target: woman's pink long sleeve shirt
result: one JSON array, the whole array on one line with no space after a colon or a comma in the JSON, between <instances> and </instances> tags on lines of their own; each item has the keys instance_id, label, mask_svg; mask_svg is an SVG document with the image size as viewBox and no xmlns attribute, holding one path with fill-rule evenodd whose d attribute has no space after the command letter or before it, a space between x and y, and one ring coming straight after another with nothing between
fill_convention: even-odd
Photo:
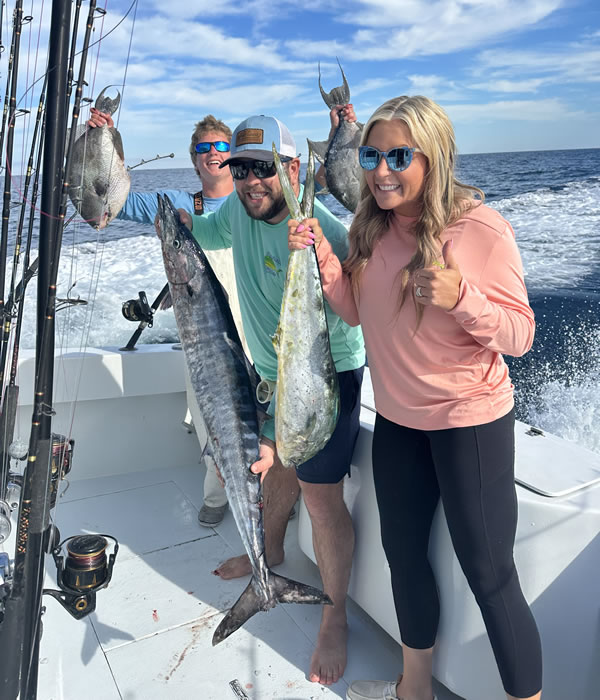
<instances>
[{"instance_id":1,"label":"woman's pink long sleeve shirt","mask_svg":"<svg viewBox=\"0 0 600 700\"><path fill-rule=\"evenodd\" d=\"M411 228L416 219L394 215L390 227L378 242L362 274L358 297L354 297L349 280L327 241L323 239L317 250L324 292L332 308L349 324L362 326L372 380L377 411L391 422L417 429L434 430L488 423L504 415L513 407L513 387L501 353L519 356L531 349L535 329L534 315L529 305L520 256L512 227L498 212L484 205L475 207L443 232L440 243L453 239L452 253L462 274L458 304L450 311L427 305L416 334L416 312L411 282L405 303L398 311L399 271L408 264L416 250L416 240Z\"/></svg>"}]
</instances>

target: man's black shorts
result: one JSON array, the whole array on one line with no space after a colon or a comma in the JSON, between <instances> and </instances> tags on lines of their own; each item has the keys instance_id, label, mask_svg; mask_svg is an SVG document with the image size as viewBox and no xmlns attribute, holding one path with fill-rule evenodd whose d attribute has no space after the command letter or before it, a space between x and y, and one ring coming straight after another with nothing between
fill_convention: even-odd
<instances>
[{"instance_id":1,"label":"man's black shorts","mask_svg":"<svg viewBox=\"0 0 600 700\"><path fill-rule=\"evenodd\" d=\"M295 469L299 480L311 483L322 483L335 484L342 480L346 474L350 473L351 461L360 426L360 403L361 389L364 367L338 373L340 396L340 412L337 424L331 438L322 450L309 460Z\"/></svg>"}]
</instances>

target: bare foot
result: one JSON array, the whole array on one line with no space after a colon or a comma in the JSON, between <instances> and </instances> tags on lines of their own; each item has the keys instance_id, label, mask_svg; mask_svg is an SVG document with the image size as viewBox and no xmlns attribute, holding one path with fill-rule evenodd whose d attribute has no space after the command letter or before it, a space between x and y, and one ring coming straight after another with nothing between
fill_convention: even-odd
<instances>
[{"instance_id":1,"label":"bare foot","mask_svg":"<svg viewBox=\"0 0 600 700\"><path fill-rule=\"evenodd\" d=\"M248 555L244 554L239 556L233 557L225 561L216 569L212 573L220 577L225 580L228 580L248 575L252 573L252 569ZM274 556L268 557L269 565L274 566L280 564L283 560L283 552L278 556Z\"/></svg>"},{"instance_id":2,"label":"bare foot","mask_svg":"<svg viewBox=\"0 0 600 700\"><path fill-rule=\"evenodd\" d=\"M252 570L248 555L240 555L226 560L216 569L212 573L226 580L237 578L250 574Z\"/></svg>"},{"instance_id":3,"label":"bare foot","mask_svg":"<svg viewBox=\"0 0 600 700\"><path fill-rule=\"evenodd\" d=\"M337 682L342 675L346 665L346 651L348 630L346 621L331 620L326 622L322 620L316 647L311 659L309 675L309 681L329 685Z\"/></svg>"}]
</instances>

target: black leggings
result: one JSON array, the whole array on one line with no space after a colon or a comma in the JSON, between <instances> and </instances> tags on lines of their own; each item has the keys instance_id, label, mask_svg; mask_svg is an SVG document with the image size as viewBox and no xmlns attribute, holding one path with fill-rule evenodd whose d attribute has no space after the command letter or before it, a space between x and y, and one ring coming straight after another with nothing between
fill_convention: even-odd
<instances>
[{"instance_id":1,"label":"black leggings","mask_svg":"<svg viewBox=\"0 0 600 700\"><path fill-rule=\"evenodd\" d=\"M414 649L426 649L434 646L439 618L439 600L435 580L428 558L428 545L433 516L441 496L453 545L460 564L482 613L505 690L511 696L526 698L540 691L542 682L541 644L536 624L521 589L513 558L517 518L517 502L514 481L514 415L513 411L498 420L478 426L430 431L415 430L392 423L378 414L375 423L372 458L375 485L381 523L382 541L391 572L394 600L403 643Z\"/></svg>"}]
</instances>

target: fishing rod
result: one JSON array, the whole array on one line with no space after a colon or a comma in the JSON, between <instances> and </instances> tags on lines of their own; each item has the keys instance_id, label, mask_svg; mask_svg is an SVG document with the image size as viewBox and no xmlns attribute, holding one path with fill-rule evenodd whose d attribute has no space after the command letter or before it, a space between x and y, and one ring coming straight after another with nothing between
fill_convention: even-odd
<instances>
[{"instance_id":1,"label":"fishing rod","mask_svg":"<svg viewBox=\"0 0 600 700\"><path fill-rule=\"evenodd\" d=\"M162 156L157 154L155 157L148 160L143 159L137 164L133 166L127 166L127 170L130 171L136 168L151 162L162 159L169 158L174 158L174 153Z\"/></svg>"},{"instance_id":2,"label":"fishing rod","mask_svg":"<svg viewBox=\"0 0 600 700\"><path fill-rule=\"evenodd\" d=\"M24 295L26 287L38 267L37 261L30 267L29 263L41 160L43 139L38 139L38 132L43 132L45 123L44 114L45 98L47 83L47 76L40 96L25 180L20 214L16 236L10 290L6 305L6 314L0 352L0 387L4 385L8 345L14 312L16 307L16 324L9 381L5 386L0 417L0 466L2 477L2 494L9 475L10 446L13 440L19 393L19 388L16 384L16 378L24 305ZM37 165L35 172L32 201L29 210L29 222L26 247L23 265L23 274L20 284L16 286L16 277L19 261L28 193L33 170L35 151L37 146Z\"/></svg>"},{"instance_id":3,"label":"fishing rod","mask_svg":"<svg viewBox=\"0 0 600 700\"><path fill-rule=\"evenodd\" d=\"M40 223L38 306L35 395L28 455L23 481L18 518L17 540L10 592L4 606L4 617L0 631L0 694L4 700L12 700L18 696L24 700L34 700L37 693L37 672L39 652L41 604L44 572L43 559L45 549L56 547L49 521L51 428L54 351L54 312L63 220L59 217L66 131L67 104L64 98L66 90L66 73L71 10L70 0L55 0L52 5L52 16L49 51L48 101L43 156L42 210L45 214Z\"/></svg>"},{"instance_id":4,"label":"fishing rod","mask_svg":"<svg viewBox=\"0 0 600 700\"><path fill-rule=\"evenodd\" d=\"M167 283L158 294L153 303L149 306L145 292L139 292L139 300L133 299L123 303L122 311L123 315L127 320L134 321L139 321L139 324L126 345L119 350L122 351L133 351L138 349L135 346L141 334L146 327L152 327L154 313L159 307L169 291L169 284Z\"/></svg>"},{"instance_id":5,"label":"fishing rod","mask_svg":"<svg viewBox=\"0 0 600 700\"><path fill-rule=\"evenodd\" d=\"M22 6L22 0L16 1L13 19L13 44L12 48L13 58L13 63L10 83L9 118L7 123L8 131L6 135L6 163L1 231L0 236L0 316L3 326L6 318L4 300L5 288L6 264L8 240L8 229L10 216L12 173L12 160L14 140L14 131L16 108L16 101L19 55L23 11Z\"/></svg>"},{"instance_id":6,"label":"fishing rod","mask_svg":"<svg viewBox=\"0 0 600 700\"><path fill-rule=\"evenodd\" d=\"M50 31L47 130L44 146L44 181L42 191L42 209L46 215L40 219L40 263L38 291L38 328L36 348L36 373L34 405L28 455L22 485L16 535L17 539L10 592L4 606L4 617L0 631L0 695L7 700L35 697L35 689L30 684L30 668L33 662L32 655L37 648L41 607L40 585L43 568L40 564L43 557L43 538L47 528L45 520L48 496L49 434L49 363L53 364L53 344L49 335L53 328L53 314L44 313L50 296L47 285L50 280L51 245L56 243L59 184L61 180L66 106L63 98L67 71L55 69L61 65L65 66L66 47L69 35L70 0L56 0L52 5L52 19Z\"/></svg>"},{"instance_id":7,"label":"fishing rod","mask_svg":"<svg viewBox=\"0 0 600 700\"><path fill-rule=\"evenodd\" d=\"M0 131L0 155L3 151L9 105L10 86L12 79L13 62L14 58L15 34L14 29L13 31L10 47L7 74L7 78L3 110L2 125ZM3 167L0 163L0 172Z\"/></svg>"}]
</instances>

